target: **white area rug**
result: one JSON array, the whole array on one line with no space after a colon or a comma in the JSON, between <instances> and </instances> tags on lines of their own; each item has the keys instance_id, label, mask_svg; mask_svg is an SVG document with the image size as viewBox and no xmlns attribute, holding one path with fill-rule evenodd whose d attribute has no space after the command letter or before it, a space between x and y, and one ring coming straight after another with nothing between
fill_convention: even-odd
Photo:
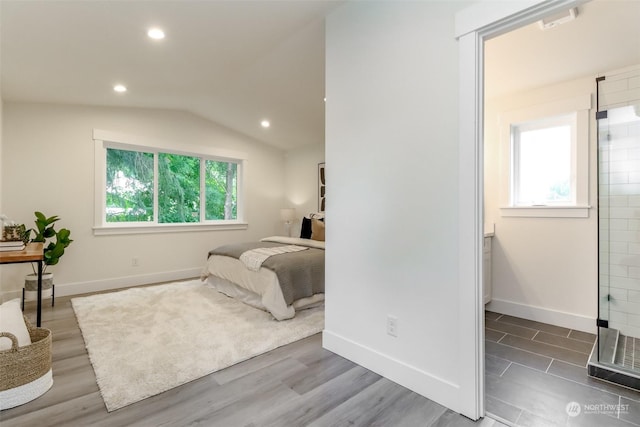
<instances>
[{"instance_id":1,"label":"white area rug","mask_svg":"<svg viewBox=\"0 0 640 427\"><path fill-rule=\"evenodd\" d=\"M277 321L269 314L227 297L198 280L140 288L134 288L118 292L74 298L72 302L104 402L110 412L273 349L319 332L324 328L324 312L322 307L301 311L291 320Z\"/></svg>"}]
</instances>

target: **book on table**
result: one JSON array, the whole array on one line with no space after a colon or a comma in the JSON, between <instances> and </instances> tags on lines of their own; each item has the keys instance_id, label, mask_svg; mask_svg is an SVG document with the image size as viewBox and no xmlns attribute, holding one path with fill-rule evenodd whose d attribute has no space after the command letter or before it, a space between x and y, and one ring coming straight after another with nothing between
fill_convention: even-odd
<instances>
[{"instance_id":1,"label":"book on table","mask_svg":"<svg viewBox=\"0 0 640 427\"><path fill-rule=\"evenodd\" d=\"M0 251L20 251L25 249L25 245L23 241L19 240L18 241L14 241L0 240Z\"/></svg>"}]
</instances>

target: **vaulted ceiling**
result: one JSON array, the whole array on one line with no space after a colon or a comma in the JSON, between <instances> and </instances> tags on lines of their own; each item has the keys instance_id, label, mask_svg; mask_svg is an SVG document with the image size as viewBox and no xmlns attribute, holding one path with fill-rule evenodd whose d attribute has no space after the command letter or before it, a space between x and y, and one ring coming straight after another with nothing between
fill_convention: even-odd
<instances>
[{"instance_id":1,"label":"vaulted ceiling","mask_svg":"<svg viewBox=\"0 0 640 427\"><path fill-rule=\"evenodd\" d=\"M102 0L42 1L1 0L2 98L6 101L16 101L161 108L187 110L259 140L284 149L324 142L324 17L339 1L239 1L146 0L108 1ZM151 40L146 31L153 26L161 27L167 35L164 40ZM125 84L127 93L115 93L112 86L117 83ZM259 125L264 118L272 124L267 130Z\"/></svg>"},{"instance_id":2,"label":"vaulted ceiling","mask_svg":"<svg viewBox=\"0 0 640 427\"><path fill-rule=\"evenodd\" d=\"M4 101L15 101L160 108L186 110L261 141L285 149L324 143L324 17L345 0L244 0L34 0L0 0L0 21L2 97ZM487 42L486 71L486 90L489 97L597 73L640 62L640 0L595 0L580 7L577 19L544 32L535 23ZM166 33L165 40L152 40L145 34L151 26L162 27ZM127 93L115 93L112 86L117 83L125 84ZM264 118L272 123L267 130L259 125Z\"/></svg>"}]
</instances>

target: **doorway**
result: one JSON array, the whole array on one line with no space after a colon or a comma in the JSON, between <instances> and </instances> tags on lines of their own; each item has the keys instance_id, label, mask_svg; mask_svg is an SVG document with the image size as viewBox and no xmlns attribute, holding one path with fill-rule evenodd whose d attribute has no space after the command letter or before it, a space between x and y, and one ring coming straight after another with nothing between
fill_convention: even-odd
<instances>
[{"instance_id":1,"label":"doorway","mask_svg":"<svg viewBox=\"0 0 640 427\"><path fill-rule=\"evenodd\" d=\"M460 165L460 192L461 278L462 283L470 282L475 284L475 293L477 300L477 320L479 342L484 336L484 330L481 328L484 308L480 300L482 293L482 235L484 230L483 193L484 166L483 149L483 122L484 106L483 79L484 41L561 12L569 8L582 5L584 1L528 2L528 8L518 4L492 4L491 12L481 5L475 5L459 13L456 20L456 27L460 50ZM479 372L484 372L483 357L478 357ZM473 240L463 239L464 234L472 232L475 237ZM480 399L479 407L482 414L484 399ZM484 390L483 379L479 379L479 387ZM483 349L480 342L478 348Z\"/></svg>"}]
</instances>

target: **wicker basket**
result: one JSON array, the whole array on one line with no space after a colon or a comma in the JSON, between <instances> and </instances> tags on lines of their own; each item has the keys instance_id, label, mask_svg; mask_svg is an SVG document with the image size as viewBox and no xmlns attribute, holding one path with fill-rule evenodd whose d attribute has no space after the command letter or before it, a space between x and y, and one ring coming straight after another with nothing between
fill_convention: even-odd
<instances>
[{"instance_id":1,"label":"wicker basket","mask_svg":"<svg viewBox=\"0 0 640 427\"><path fill-rule=\"evenodd\" d=\"M11 338L13 348L0 351L0 410L11 408L28 402L44 394L53 384L51 365L52 358L51 353L51 330L33 327L25 316L25 321L32 343L31 345L19 347L16 337L12 334L5 332L0 332L0 336Z\"/></svg>"}]
</instances>

